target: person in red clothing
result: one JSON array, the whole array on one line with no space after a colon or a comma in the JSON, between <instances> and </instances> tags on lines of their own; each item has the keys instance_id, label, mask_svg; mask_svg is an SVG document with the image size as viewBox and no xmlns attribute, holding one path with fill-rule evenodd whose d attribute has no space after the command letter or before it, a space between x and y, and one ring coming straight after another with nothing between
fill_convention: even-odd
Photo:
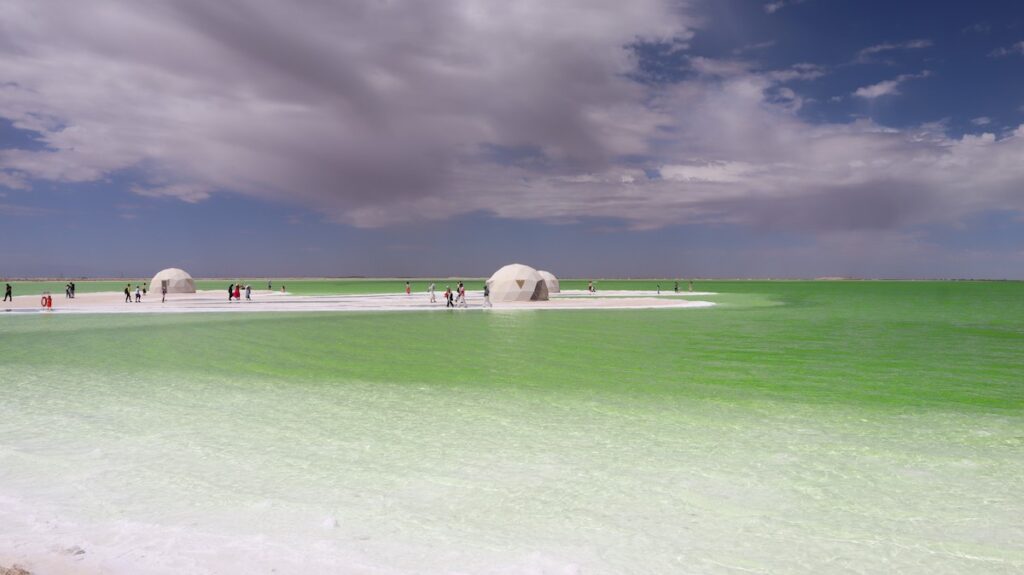
<instances>
[{"instance_id":1,"label":"person in red clothing","mask_svg":"<svg viewBox=\"0 0 1024 575\"><path fill-rule=\"evenodd\" d=\"M234 287L234 291L233 296L236 301L240 301L241 294L240 293L240 287L237 283Z\"/></svg>"},{"instance_id":2,"label":"person in red clothing","mask_svg":"<svg viewBox=\"0 0 1024 575\"><path fill-rule=\"evenodd\" d=\"M405 293L408 295L412 294L411 293L411 287L409 282L407 280L405 283Z\"/></svg>"}]
</instances>

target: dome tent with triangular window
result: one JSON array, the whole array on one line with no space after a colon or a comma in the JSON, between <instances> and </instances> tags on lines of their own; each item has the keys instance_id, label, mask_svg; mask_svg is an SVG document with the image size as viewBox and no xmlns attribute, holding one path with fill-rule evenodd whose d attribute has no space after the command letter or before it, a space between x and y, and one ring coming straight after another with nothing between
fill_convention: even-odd
<instances>
[{"instance_id":1,"label":"dome tent with triangular window","mask_svg":"<svg viewBox=\"0 0 1024 575\"><path fill-rule=\"evenodd\" d=\"M547 285L542 277L534 268L520 264L510 264L501 268L492 275L487 281L490 291L490 296L493 302L511 302L544 301L548 300L548 292Z\"/></svg>"},{"instance_id":2,"label":"dome tent with triangular window","mask_svg":"<svg viewBox=\"0 0 1024 575\"><path fill-rule=\"evenodd\" d=\"M193 278L186 272L178 268L168 268L157 273L150 282L150 291L159 294L161 293L162 284L166 281L167 293L195 293L196 290Z\"/></svg>"}]
</instances>

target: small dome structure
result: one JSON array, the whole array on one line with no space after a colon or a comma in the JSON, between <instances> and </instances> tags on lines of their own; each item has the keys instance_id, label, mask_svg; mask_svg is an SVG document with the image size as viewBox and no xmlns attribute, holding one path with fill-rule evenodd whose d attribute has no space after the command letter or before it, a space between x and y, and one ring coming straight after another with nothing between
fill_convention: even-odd
<instances>
[{"instance_id":1,"label":"small dome structure","mask_svg":"<svg viewBox=\"0 0 1024 575\"><path fill-rule=\"evenodd\" d=\"M550 272L539 269L538 273L543 279L547 287L548 293L560 293L560 284L558 278Z\"/></svg>"},{"instance_id":2,"label":"small dome structure","mask_svg":"<svg viewBox=\"0 0 1024 575\"><path fill-rule=\"evenodd\" d=\"M490 296L493 301L501 302L548 301L548 290L547 285L542 277L534 268L520 264L509 264L496 271L486 282L490 289Z\"/></svg>"},{"instance_id":3,"label":"small dome structure","mask_svg":"<svg viewBox=\"0 0 1024 575\"><path fill-rule=\"evenodd\" d=\"M150 291L158 294L161 293L161 287L166 281L167 293L195 293L196 291L193 278L186 272L178 268L168 268L157 273L150 282Z\"/></svg>"}]
</instances>

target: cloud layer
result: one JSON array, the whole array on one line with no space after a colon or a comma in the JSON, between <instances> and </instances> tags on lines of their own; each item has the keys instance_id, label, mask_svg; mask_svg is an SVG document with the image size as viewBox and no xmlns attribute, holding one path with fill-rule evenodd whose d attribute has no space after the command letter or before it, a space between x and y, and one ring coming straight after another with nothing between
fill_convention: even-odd
<instances>
[{"instance_id":1,"label":"cloud layer","mask_svg":"<svg viewBox=\"0 0 1024 575\"><path fill-rule=\"evenodd\" d=\"M909 80L926 78L931 75L929 71L923 71L916 74L904 74L892 79L859 88L853 93L854 96L866 99L873 99L885 96L892 96L900 94L900 88L902 84Z\"/></svg>"},{"instance_id":2,"label":"cloud layer","mask_svg":"<svg viewBox=\"0 0 1024 575\"><path fill-rule=\"evenodd\" d=\"M954 219L979 210L1024 208L1017 190L1024 181L1024 130L950 138L939 125L899 131L864 120L842 124L812 123L801 118L800 84L825 72L806 63L781 70L761 70L742 60L686 59L685 80L665 85L636 82L637 56L627 47L640 42L668 42L681 51L700 25L684 5L660 0L582 0L554 3L537 0L500 4L479 1L306 3L302 6L238 1L156 3L104 0L89 3L10 0L0 8L0 115L37 134L45 149L0 151L0 185L23 189L35 181L92 182L117 173L137 173L136 194L200 202L214 194L237 194L308 206L337 221L366 227L485 211L504 217L566 221L589 217L619 218L640 229L686 222L726 222L821 231L880 229ZM900 83L920 75L902 76L857 90L865 98L896 94ZM920 40L868 48L866 54L928 46Z\"/></svg>"}]
</instances>

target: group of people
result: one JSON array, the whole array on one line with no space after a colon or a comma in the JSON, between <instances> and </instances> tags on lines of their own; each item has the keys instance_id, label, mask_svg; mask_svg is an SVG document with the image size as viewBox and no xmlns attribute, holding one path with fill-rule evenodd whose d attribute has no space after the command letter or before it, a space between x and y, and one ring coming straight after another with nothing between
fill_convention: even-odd
<instances>
[{"instance_id":1,"label":"group of people","mask_svg":"<svg viewBox=\"0 0 1024 575\"><path fill-rule=\"evenodd\" d=\"M593 280L588 281L587 291L592 294L596 293L596 286ZM679 294L680 288L679 281L674 281L674 292ZM693 290L693 282L691 279L688 283L688 288L691 293ZM658 294L662 293L661 292L660 283L656 285L656 289Z\"/></svg>"},{"instance_id":2,"label":"group of people","mask_svg":"<svg viewBox=\"0 0 1024 575\"><path fill-rule=\"evenodd\" d=\"M466 301L465 288L463 282L459 281L455 291L453 292L450 286L446 286L444 294L446 301L446 307L459 307L464 308L468 306Z\"/></svg>"},{"instance_id":3,"label":"group of people","mask_svg":"<svg viewBox=\"0 0 1024 575\"><path fill-rule=\"evenodd\" d=\"M464 283L459 281L454 292L450 285L446 285L443 295L446 302L446 307L454 308L458 307L463 308L469 307L466 298L466 288ZM492 307L490 300L490 291L489 287L485 282L483 290L483 307ZM436 283L430 282L428 289L431 303L436 303ZM406 295L411 294L411 285L406 281Z\"/></svg>"},{"instance_id":4,"label":"group of people","mask_svg":"<svg viewBox=\"0 0 1024 575\"><path fill-rule=\"evenodd\" d=\"M76 288L74 282L68 282L65 286L65 297L72 299L75 297L75 290Z\"/></svg>"},{"instance_id":5,"label":"group of people","mask_svg":"<svg viewBox=\"0 0 1024 575\"><path fill-rule=\"evenodd\" d=\"M229 285L228 290L229 301L241 301L241 293L244 288L245 299L251 302L251 286L247 285L243 286L240 284L235 284L233 283ZM268 281L268 289L270 288L270 284Z\"/></svg>"},{"instance_id":6,"label":"group of people","mask_svg":"<svg viewBox=\"0 0 1024 575\"><path fill-rule=\"evenodd\" d=\"M141 303L143 297L147 292L147 284L144 282L141 286L137 284L134 291L134 303ZM123 292L125 295L125 303L132 303L132 298L131 283L125 285Z\"/></svg>"},{"instance_id":7,"label":"group of people","mask_svg":"<svg viewBox=\"0 0 1024 575\"><path fill-rule=\"evenodd\" d=\"M675 280L674 285L674 292L678 294L680 291L679 282ZM688 288L691 293L693 290L693 282L691 279L688 283ZM657 293L660 294L661 292L660 283L656 285Z\"/></svg>"}]
</instances>

